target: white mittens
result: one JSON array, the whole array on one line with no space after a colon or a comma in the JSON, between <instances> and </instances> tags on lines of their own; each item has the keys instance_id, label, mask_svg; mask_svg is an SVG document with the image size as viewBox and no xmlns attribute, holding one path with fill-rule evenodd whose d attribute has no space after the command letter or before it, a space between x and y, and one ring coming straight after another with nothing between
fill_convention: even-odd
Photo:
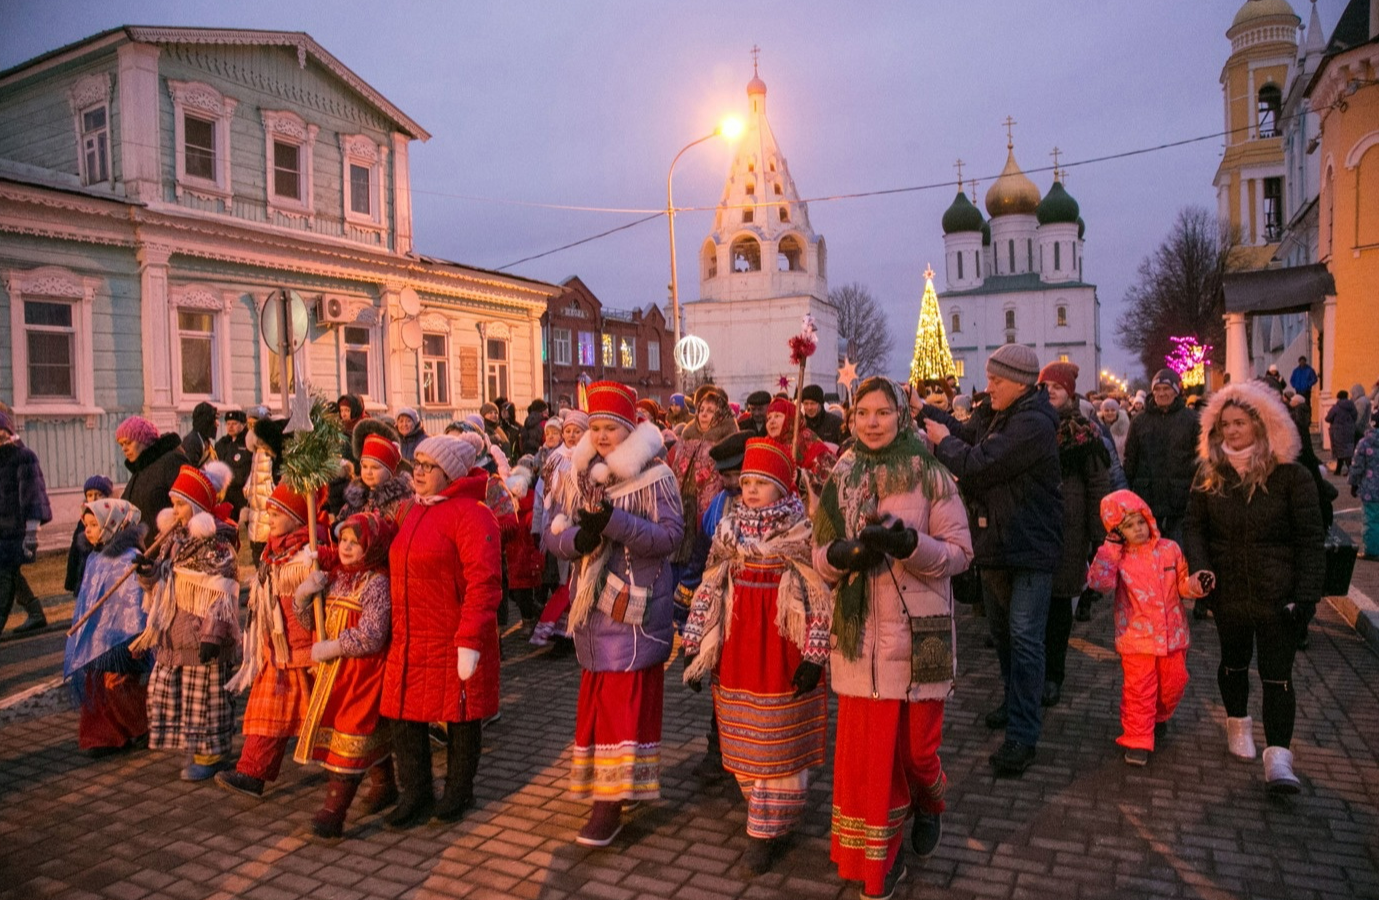
<instances>
[{"instance_id":1,"label":"white mittens","mask_svg":"<svg viewBox=\"0 0 1381 900\"><path fill-rule=\"evenodd\" d=\"M311 657L314 662L323 663L338 658L341 654L341 648L339 640L324 640L314 643L311 649Z\"/></svg>"},{"instance_id":2,"label":"white mittens","mask_svg":"<svg viewBox=\"0 0 1381 900\"><path fill-rule=\"evenodd\" d=\"M328 578L325 573L319 570L313 570L303 580L294 592L295 605L299 607L306 607L309 603L311 598L326 588L328 584Z\"/></svg>"},{"instance_id":3,"label":"white mittens","mask_svg":"<svg viewBox=\"0 0 1381 900\"><path fill-rule=\"evenodd\" d=\"M465 681L471 678L475 674L480 657L480 651L465 648L457 648L457 670L460 680Z\"/></svg>"}]
</instances>

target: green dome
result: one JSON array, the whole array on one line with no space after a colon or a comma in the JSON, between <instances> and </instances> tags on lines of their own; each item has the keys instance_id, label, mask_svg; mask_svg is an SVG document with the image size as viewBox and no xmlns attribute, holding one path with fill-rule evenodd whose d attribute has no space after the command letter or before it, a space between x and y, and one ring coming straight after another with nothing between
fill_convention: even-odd
<instances>
[{"instance_id":1,"label":"green dome","mask_svg":"<svg viewBox=\"0 0 1381 900\"><path fill-rule=\"evenodd\" d=\"M1077 234L1078 239L1082 240L1084 238L1085 228L1085 223L1081 216L1077 220L1078 231Z\"/></svg>"},{"instance_id":2,"label":"green dome","mask_svg":"<svg viewBox=\"0 0 1381 900\"><path fill-rule=\"evenodd\" d=\"M972 204L967 196L960 189L951 205L944 213L942 219L942 229L946 235L961 232L975 232L980 231L985 223L981 212Z\"/></svg>"},{"instance_id":3,"label":"green dome","mask_svg":"<svg viewBox=\"0 0 1381 900\"><path fill-rule=\"evenodd\" d=\"M1059 223L1076 223L1079 218L1079 205L1067 192L1060 181L1055 181L1045 197L1036 208L1036 214L1039 225L1045 225Z\"/></svg>"},{"instance_id":4,"label":"green dome","mask_svg":"<svg viewBox=\"0 0 1381 900\"><path fill-rule=\"evenodd\" d=\"M984 246L989 246L991 243L991 233L990 222L984 221L981 228L982 238L982 242Z\"/></svg>"}]
</instances>

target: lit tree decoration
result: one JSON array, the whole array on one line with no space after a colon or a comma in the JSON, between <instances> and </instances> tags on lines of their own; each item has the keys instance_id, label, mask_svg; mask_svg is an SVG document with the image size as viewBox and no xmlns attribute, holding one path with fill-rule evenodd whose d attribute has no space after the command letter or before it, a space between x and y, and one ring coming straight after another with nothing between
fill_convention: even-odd
<instances>
[{"instance_id":1,"label":"lit tree decoration","mask_svg":"<svg viewBox=\"0 0 1381 900\"><path fill-rule=\"evenodd\" d=\"M909 380L914 386L926 381L943 381L958 373L949 347L933 283L934 271L928 264L924 274L926 280L924 293L921 303L913 357Z\"/></svg>"},{"instance_id":2,"label":"lit tree decoration","mask_svg":"<svg viewBox=\"0 0 1381 900\"><path fill-rule=\"evenodd\" d=\"M1204 385L1206 380L1206 368L1208 364L1208 356L1212 349L1211 345L1200 344L1196 336L1173 336L1169 338L1175 349L1165 357L1166 364L1180 376L1183 386L1188 387Z\"/></svg>"}]
</instances>

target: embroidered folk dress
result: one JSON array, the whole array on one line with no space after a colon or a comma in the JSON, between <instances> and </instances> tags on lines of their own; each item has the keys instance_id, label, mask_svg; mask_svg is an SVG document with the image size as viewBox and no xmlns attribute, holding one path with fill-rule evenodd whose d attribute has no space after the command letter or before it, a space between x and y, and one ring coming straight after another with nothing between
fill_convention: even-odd
<instances>
[{"instance_id":1,"label":"embroidered folk dress","mask_svg":"<svg viewBox=\"0 0 1381 900\"><path fill-rule=\"evenodd\" d=\"M327 591L325 618L326 639L340 641L341 655L319 666L294 758L299 764L318 760L326 770L343 775L362 774L389 754L388 730L379 728L379 713L391 620L388 573L375 570L348 572L338 568ZM302 607L297 612L304 625L311 623L311 607Z\"/></svg>"},{"instance_id":2,"label":"embroidered folk dress","mask_svg":"<svg viewBox=\"0 0 1381 900\"><path fill-rule=\"evenodd\" d=\"M724 768L735 776L748 804L747 833L753 838L772 839L791 832L805 808L809 769L824 763L828 703L823 683L798 699L792 677L803 660L823 667L829 658L830 594L810 565L810 527L799 498L791 497L762 511L738 506L718 526L707 572L695 596L684 636L686 653L697 658L686 675L693 680L714 668L712 690Z\"/></svg>"}]
</instances>

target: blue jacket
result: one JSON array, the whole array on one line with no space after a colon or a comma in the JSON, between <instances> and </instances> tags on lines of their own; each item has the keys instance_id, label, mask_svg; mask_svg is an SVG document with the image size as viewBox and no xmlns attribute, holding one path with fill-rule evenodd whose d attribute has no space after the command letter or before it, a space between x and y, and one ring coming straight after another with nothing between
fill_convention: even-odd
<instances>
[{"instance_id":1,"label":"blue jacket","mask_svg":"<svg viewBox=\"0 0 1381 900\"><path fill-rule=\"evenodd\" d=\"M1296 392L1307 397L1313 387L1318 381L1317 373L1309 365L1305 364L1296 367L1292 372L1290 379L1290 384Z\"/></svg>"}]
</instances>

